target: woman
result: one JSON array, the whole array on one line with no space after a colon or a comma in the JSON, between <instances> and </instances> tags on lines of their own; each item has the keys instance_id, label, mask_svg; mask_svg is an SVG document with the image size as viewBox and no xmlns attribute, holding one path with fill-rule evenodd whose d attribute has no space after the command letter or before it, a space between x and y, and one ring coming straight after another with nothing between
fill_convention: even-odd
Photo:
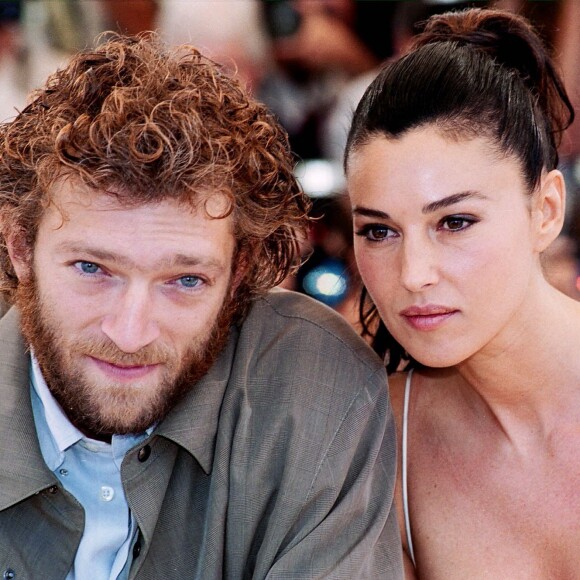
<instances>
[{"instance_id":1,"label":"woman","mask_svg":"<svg viewBox=\"0 0 580 580\"><path fill-rule=\"evenodd\" d=\"M580 560L580 305L549 286L542 273L541 254L560 233L564 211L565 186L557 165L557 137L572 120L573 113L561 81L536 34L522 18L499 11L472 10L433 17L410 53L385 68L370 86L357 109L348 141L345 165L353 210L357 262L372 304L366 325L374 330L375 348L386 357L389 372L405 367L412 371L391 376L392 399L402 445L398 498L400 520L408 578L578 578ZM372 313L382 319L377 329Z\"/></svg>"}]
</instances>

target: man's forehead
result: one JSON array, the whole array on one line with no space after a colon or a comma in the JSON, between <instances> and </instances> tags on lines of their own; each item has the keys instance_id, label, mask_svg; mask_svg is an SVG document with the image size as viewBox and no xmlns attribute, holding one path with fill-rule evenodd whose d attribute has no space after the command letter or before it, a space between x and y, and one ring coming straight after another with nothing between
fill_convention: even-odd
<instances>
[{"instance_id":1,"label":"man's forehead","mask_svg":"<svg viewBox=\"0 0 580 580\"><path fill-rule=\"evenodd\" d=\"M232 206L232 197L229 191L223 189L201 190L193 192L189 190L184 193L157 197L146 195L118 186L111 186L100 188L90 186L74 175L65 175L53 184L47 195L47 207L60 213L63 221L68 220L70 211L77 213L83 210L100 212L117 211L123 211L148 207L154 207L168 204L179 206L183 212L195 214L199 212L205 213L208 218L226 218L231 214Z\"/></svg>"}]
</instances>

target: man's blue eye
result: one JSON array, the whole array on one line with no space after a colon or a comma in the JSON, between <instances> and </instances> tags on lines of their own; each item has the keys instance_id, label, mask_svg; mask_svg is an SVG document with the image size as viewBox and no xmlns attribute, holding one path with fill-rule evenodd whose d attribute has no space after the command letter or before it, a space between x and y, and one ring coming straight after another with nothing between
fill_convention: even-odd
<instances>
[{"instance_id":1,"label":"man's blue eye","mask_svg":"<svg viewBox=\"0 0 580 580\"><path fill-rule=\"evenodd\" d=\"M82 262L78 262L79 268L83 273L88 274L93 274L97 273L100 269L100 268L97 264L90 262L80 261Z\"/></svg>"},{"instance_id":2,"label":"man's blue eye","mask_svg":"<svg viewBox=\"0 0 580 580\"><path fill-rule=\"evenodd\" d=\"M186 288L194 288L198 286L201 282L200 278L195 276L184 276L180 278L179 277L179 281L182 286Z\"/></svg>"}]
</instances>

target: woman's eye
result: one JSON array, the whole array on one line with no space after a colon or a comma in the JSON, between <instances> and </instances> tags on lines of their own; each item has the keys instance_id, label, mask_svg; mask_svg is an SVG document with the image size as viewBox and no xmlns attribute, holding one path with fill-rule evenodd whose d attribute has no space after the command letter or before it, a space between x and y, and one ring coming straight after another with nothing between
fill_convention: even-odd
<instances>
[{"instance_id":1,"label":"woman's eye","mask_svg":"<svg viewBox=\"0 0 580 580\"><path fill-rule=\"evenodd\" d=\"M445 218L441 221L441 225L442 229L449 231L460 231L465 229L469 227L475 223L476 220L462 216L450 216Z\"/></svg>"},{"instance_id":2,"label":"woman's eye","mask_svg":"<svg viewBox=\"0 0 580 580\"><path fill-rule=\"evenodd\" d=\"M96 263L85 261L79 261L74 264L82 273L90 275L99 273L102 269Z\"/></svg>"},{"instance_id":3,"label":"woman's eye","mask_svg":"<svg viewBox=\"0 0 580 580\"><path fill-rule=\"evenodd\" d=\"M359 229L356 233L359 236L364 237L370 241L376 242L381 241L394 236L395 234L393 230L383 225L375 224L368 224Z\"/></svg>"}]
</instances>

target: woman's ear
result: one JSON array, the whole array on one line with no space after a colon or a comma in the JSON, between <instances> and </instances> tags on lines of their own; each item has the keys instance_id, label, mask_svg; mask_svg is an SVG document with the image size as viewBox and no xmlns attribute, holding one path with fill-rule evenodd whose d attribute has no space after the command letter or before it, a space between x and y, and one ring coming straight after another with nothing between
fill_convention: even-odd
<instances>
[{"instance_id":1,"label":"woman's ear","mask_svg":"<svg viewBox=\"0 0 580 580\"><path fill-rule=\"evenodd\" d=\"M552 170L543 176L539 190L533 196L533 205L532 212L534 223L534 230L536 241L536 250L540 253L544 251L558 236L562 230L565 214L565 199L566 195L564 179L561 172L557 170Z\"/></svg>"}]
</instances>

